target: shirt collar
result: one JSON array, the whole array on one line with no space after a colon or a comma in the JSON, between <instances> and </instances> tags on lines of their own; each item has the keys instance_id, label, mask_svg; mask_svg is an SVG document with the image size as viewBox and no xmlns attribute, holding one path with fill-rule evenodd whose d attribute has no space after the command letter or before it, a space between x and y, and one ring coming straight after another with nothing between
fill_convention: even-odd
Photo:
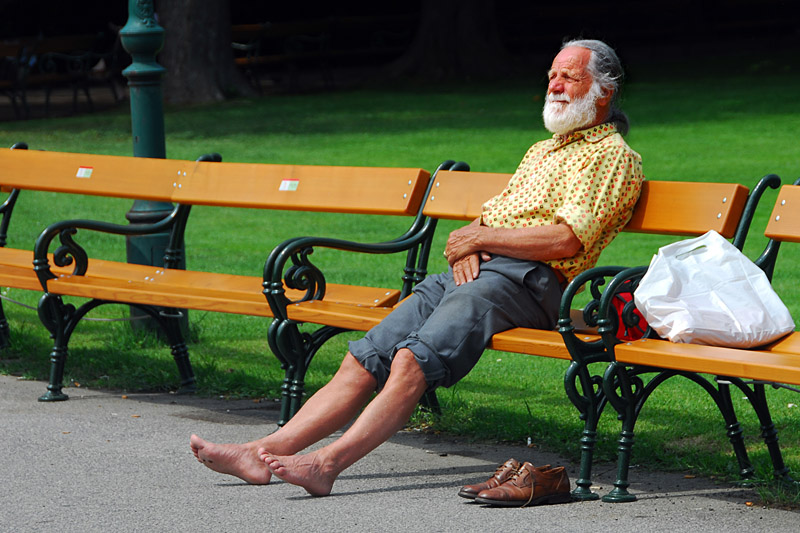
<instances>
[{"instance_id":1,"label":"shirt collar","mask_svg":"<svg viewBox=\"0 0 800 533\"><path fill-rule=\"evenodd\" d=\"M553 140L556 146L558 147L583 139L588 142L597 142L612 134L617 132L616 126L612 123L605 123L587 129L579 130L566 135L553 134Z\"/></svg>"}]
</instances>

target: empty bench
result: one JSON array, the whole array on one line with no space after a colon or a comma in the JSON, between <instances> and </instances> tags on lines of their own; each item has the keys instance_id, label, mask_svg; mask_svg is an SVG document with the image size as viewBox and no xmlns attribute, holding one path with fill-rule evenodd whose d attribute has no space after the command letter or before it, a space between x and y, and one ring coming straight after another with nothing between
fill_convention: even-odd
<instances>
[{"instance_id":1,"label":"empty bench","mask_svg":"<svg viewBox=\"0 0 800 533\"><path fill-rule=\"evenodd\" d=\"M570 363L566 371L565 382L566 392L585 422L581 439L582 449L581 476L574 494L577 498L592 499L599 497L590 491L591 462L596 436L597 421L606 403L600 386L601 376L592 376L589 371L589 363L611 360L597 331L597 311L604 284L625 268L616 266L596 267L580 275L565 290L561 305L558 330L549 331L519 328L496 334L487 348L498 350L561 359ZM375 252L324 239L306 238L290 241L275 249L270 257L267 290L275 315L270 333L271 346L293 367L292 382L287 384L282 406L284 418L292 416L303 402L305 372L320 346L318 339L326 339L345 330L367 331L393 310L394 305L362 305L314 299L294 303L282 293L296 265L290 259L304 256L315 247L337 247L358 252ZM632 218L624 231L693 236L700 235L711 229L731 238L737 233L742 243L757 202L766 186L778 187L774 180L762 180L749 196L747 187L737 184L682 182L646 182ZM471 221L480 216L482 203L502 191L510 178L509 174L451 171L439 171L432 180L432 188L422 212L427 218L425 230L414 239L425 239L429 245L439 219ZM591 301L578 310L573 304L577 294L587 287ZM313 334L301 334L298 326L302 323L320 325Z\"/></svg>"},{"instance_id":2,"label":"empty bench","mask_svg":"<svg viewBox=\"0 0 800 533\"><path fill-rule=\"evenodd\" d=\"M431 175L423 169L339 167L229 163L208 160L188 161L49 152L15 149L0 152L0 186L13 190L3 207L2 242L4 246L16 196L30 190L136 199L176 203L172 212L157 223L122 225L84 219L58 221L45 228L31 250L3 246L0 250L0 286L45 291L39 305L39 316L53 337L50 383L42 401L66 400L62 385L69 340L79 322L90 310L107 303L127 304L152 317L166 335L180 373L180 391L193 391L196 385L180 323L180 308L268 317L274 316L263 292L264 275L239 275L182 269L184 235L192 205L244 208L401 216L409 218L408 233L413 233L421 227L419 210ZM81 232L88 231L130 236L168 232L169 240L162 266L146 266L106 260L85 250L78 242ZM402 281L397 288L373 287L358 285L297 283L285 289L288 297L298 301L312 297L358 305L394 305L419 279L412 264L407 273L397 272ZM65 296L89 299L77 308L62 301ZM266 258L274 243L266 237L265 248L252 251ZM2 316L0 331L8 343L8 324ZM220 232L227 232L224 220L220 222Z\"/></svg>"}]
</instances>

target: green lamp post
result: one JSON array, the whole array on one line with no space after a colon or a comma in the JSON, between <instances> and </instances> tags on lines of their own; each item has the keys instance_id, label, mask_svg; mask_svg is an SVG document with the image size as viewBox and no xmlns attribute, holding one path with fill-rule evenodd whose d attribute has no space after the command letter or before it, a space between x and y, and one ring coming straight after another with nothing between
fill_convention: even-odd
<instances>
[{"instance_id":1,"label":"green lamp post","mask_svg":"<svg viewBox=\"0 0 800 533\"><path fill-rule=\"evenodd\" d=\"M164 29L157 24L152 0L128 0L129 17L127 23L120 31L121 42L124 48L132 57L132 64L121 73L128 78L130 97L133 144L133 155L137 157L166 158L162 87L162 79L166 70L156 62L156 55L164 45ZM164 254L168 244L168 233L146 236L128 236L126 244L128 262L143 265L164 266ZM135 200L126 217L130 223L155 223L171 213L173 207L172 203L141 200ZM133 309L134 316L139 312ZM185 267L185 260L180 266Z\"/></svg>"}]
</instances>

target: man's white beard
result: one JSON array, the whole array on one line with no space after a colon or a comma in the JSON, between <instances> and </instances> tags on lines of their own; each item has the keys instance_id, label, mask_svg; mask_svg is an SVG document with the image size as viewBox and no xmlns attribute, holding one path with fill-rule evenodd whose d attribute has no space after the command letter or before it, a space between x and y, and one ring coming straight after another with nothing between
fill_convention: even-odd
<instances>
[{"instance_id":1,"label":"man's white beard","mask_svg":"<svg viewBox=\"0 0 800 533\"><path fill-rule=\"evenodd\" d=\"M547 95L543 111L544 126L554 134L564 135L589 126L594 123L597 116L596 101L602 94L599 84L593 83L590 89L584 96L573 101L565 94L556 95L552 94ZM567 102L566 105L554 102Z\"/></svg>"}]
</instances>

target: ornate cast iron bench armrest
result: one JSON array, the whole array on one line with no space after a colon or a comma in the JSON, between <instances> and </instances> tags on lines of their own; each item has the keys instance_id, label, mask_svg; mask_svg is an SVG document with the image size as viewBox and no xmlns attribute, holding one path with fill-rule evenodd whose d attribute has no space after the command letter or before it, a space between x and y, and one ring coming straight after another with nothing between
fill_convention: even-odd
<instances>
[{"instance_id":1,"label":"ornate cast iron bench armrest","mask_svg":"<svg viewBox=\"0 0 800 533\"><path fill-rule=\"evenodd\" d=\"M77 243L74 237L80 229L124 236L147 235L170 231L171 235L170 243L166 255L167 268L173 268L181 261L181 252L175 245L183 242L183 231L189 212L189 206L176 205L171 213L156 223L148 224L118 224L102 221L83 219L64 220L50 225L37 238L34 248L34 269L45 292L47 292L47 281L57 277L52 271L50 263L51 258L54 266L63 268L74 264L72 275L82 276L88 274L89 256L83 246ZM50 257L48 252L56 237L61 243Z\"/></svg>"}]
</instances>

